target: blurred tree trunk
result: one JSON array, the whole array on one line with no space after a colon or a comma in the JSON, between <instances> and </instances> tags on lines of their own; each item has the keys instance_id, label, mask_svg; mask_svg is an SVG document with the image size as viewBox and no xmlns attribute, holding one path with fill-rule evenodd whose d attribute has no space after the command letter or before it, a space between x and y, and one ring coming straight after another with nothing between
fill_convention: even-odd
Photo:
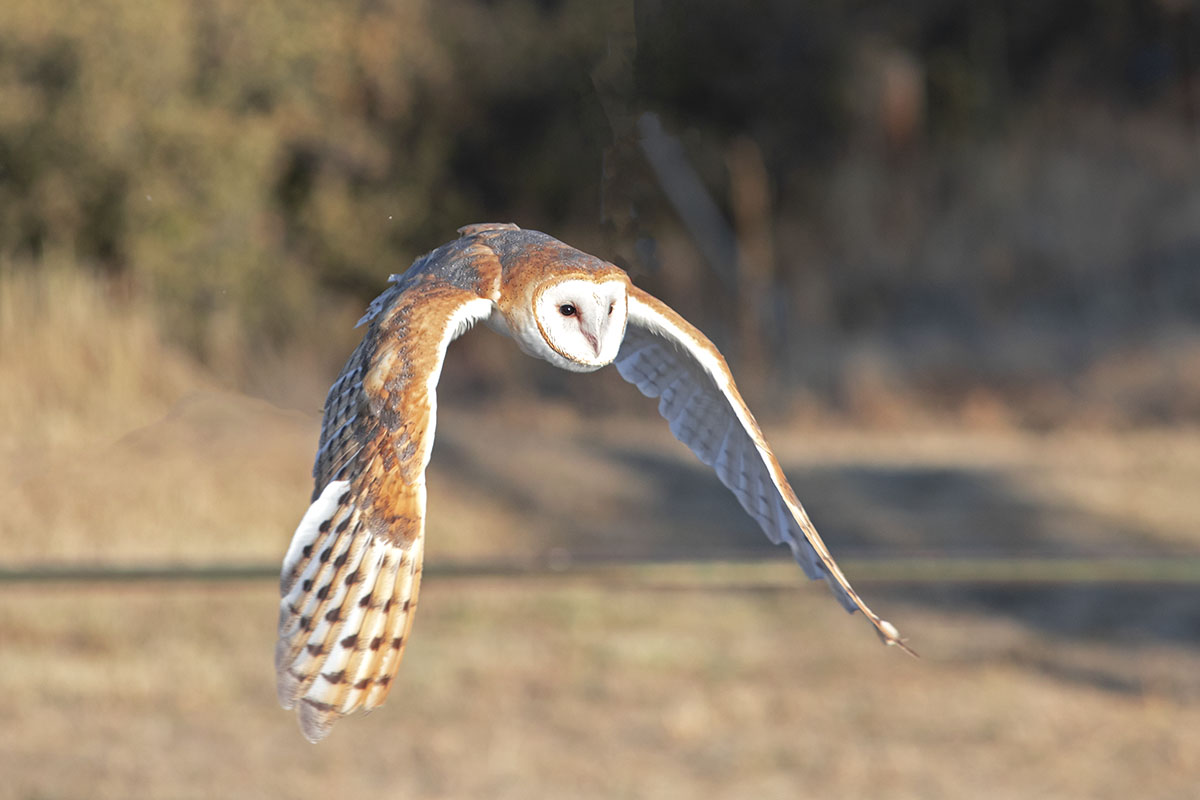
<instances>
[{"instance_id":1,"label":"blurred tree trunk","mask_svg":"<svg viewBox=\"0 0 1200 800\"><path fill-rule=\"evenodd\" d=\"M730 182L730 203L737 243L736 331L739 381L748 393L761 397L767 383L767 360L773 355L767 352L764 335L773 318L776 261L773 243L771 203L769 180L761 149L753 139L743 136L734 139L727 148L726 161Z\"/></svg>"}]
</instances>

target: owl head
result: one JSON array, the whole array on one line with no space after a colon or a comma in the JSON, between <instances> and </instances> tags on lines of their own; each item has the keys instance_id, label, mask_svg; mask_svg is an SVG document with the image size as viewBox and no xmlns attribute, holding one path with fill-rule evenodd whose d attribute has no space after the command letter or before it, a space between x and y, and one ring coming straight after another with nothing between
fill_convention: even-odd
<instances>
[{"instance_id":1,"label":"owl head","mask_svg":"<svg viewBox=\"0 0 1200 800\"><path fill-rule=\"evenodd\" d=\"M627 282L618 279L596 280L583 277L566 277L547 281L531 294L531 311L539 337L530 343L534 354L563 369L580 372L593 371L609 364L615 359L624 337L627 313Z\"/></svg>"},{"instance_id":2,"label":"owl head","mask_svg":"<svg viewBox=\"0 0 1200 800\"><path fill-rule=\"evenodd\" d=\"M486 231L489 246L502 264L504 287L499 305L503 320L492 320L492 325L512 336L524 352L566 370L578 372L590 372L610 364L616 358L625 334L630 280L624 271L610 263L575 249L536 230Z\"/></svg>"}]
</instances>

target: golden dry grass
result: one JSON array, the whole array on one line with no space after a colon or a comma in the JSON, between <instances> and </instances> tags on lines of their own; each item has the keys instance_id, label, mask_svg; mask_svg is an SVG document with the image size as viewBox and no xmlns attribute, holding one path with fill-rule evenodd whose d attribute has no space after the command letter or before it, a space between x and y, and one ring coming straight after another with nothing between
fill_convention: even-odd
<instances>
[{"instance_id":1,"label":"golden dry grass","mask_svg":"<svg viewBox=\"0 0 1200 800\"><path fill-rule=\"evenodd\" d=\"M0 404L0 452L7 456L28 455L59 446L81 448L111 442L114 438L165 413L182 393L209 385L209 381L189 360L161 345L155 311L142 301L122 297L117 289L64 263L49 263L32 268L0 262L0 376L3 383L3 400Z\"/></svg>"},{"instance_id":2,"label":"golden dry grass","mask_svg":"<svg viewBox=\"0 0 1200 800\"><path fill-rule=\"evenodd\" d=\"M912 638L922 661L881 647L860 619L843 614L817 584L737 590L685 578L710 569L700 564L667 586L559 579L427 580L413 640L392 698L378 714L341 721L326 742L311 747L275 702L271 661L277 600L272 582L119 586L0 585L0 798L385 796L456 797L1187 798L1200 783L1200 657L1194 587L859 587ZM5 279L0 296L0 471L5 564L52 560L139 562L277 559L305 505L317 418L217 389L201 370L158 342L151 311L49 275ZM1200 436L1196 431L1022 433L929 429L916 433L866 433L775 425L767 430L835 552L1195 552ZM540 406L537 417L507 408L445 408L431 474L429 560L536 554L548 549L656 555L691 547L698 559L717 554L785 559L759 541L733 502L653 418L584 420L567 409Z\"/></svg>"},{"instance_id":3,"label":"golden dry grass","mask_svg":"<svg viewBox=\"0 0 1200 800\"><path fill-rule=\"evenodd\" d=\"M373 715L342 721L326 743L310 746L274 701L270 657L275 599L271 588L97 592L46 587L7 592L0 616L5 641L0 672L8 701L0 715L0 768L6 797L225 797L354 796L368 791L410 797L1084 797L1187 797L1200 774L1200 712L1194 651L1147 645L1134 654L1042 635L1014 623L962 614L903 610L902 619L921 636L925 658L919 662L885 650L814 590L765 593L613 591L540 582L468 585L445 579L427 586L415 641L388 706ZM1038 668L1039 660L1067 652L1090 671L1129 671L1137 691L1112 690Z\"/></svg>"}]
</instances>

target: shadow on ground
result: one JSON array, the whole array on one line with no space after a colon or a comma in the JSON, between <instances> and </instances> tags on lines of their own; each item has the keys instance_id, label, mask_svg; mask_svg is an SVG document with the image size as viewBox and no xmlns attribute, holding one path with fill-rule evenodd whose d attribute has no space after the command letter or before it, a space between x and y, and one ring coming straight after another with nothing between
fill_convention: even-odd
<instances>
[{"instance_id":1,"label":"shadow on ground","mask_svg":"<svg viewBox=\"0 0 1200 800\"><path fill-rule=\"evenodd\" d=\"M1005 471L962 468L851 465L826 468L784 467L794 486L835 554L873 557L938 556L1171 556L1179 550L1156 543L1154 535L1075 508L1041 502ZM885 589L882 594L895 599L957 611L970 610L1009 617L1050 634L1129 644L1157 640L1192 646L1200 646L1200 609L1196 587L1136 584L1020 585L923 584ZM692 526L663 525L654 529L654 547L667 551L674 547L702 559L708 546L718 558L732 551L743 557L778 557L778 550L739 534L753 532L735 501L710 489L714 480L707 471L640 452L614 455L646 481L657 481L667 506L662 516L686 518ZM707 496L702 508L691 508L691 496Z\"/></svg>"},{"instance_id":2,"label":"shadow on ground","mask_svg":"<svg viewBox=\"0 0 1200 800\"><path fill-rule=\"evenodd\" d=\"M526 535L579 561L600 557L671 560L786 559L786 551L771 545L710 471L681 449L606 441L598 434L566 439L553 455L515 436L481 452L479 441L452 434L439 439L434 464L485 491L492 502L509 507L531 521ZM1020 470L952 465L887 465L853 463L832 465L784 465L793 485L836 557L1017 556L1161 556L1179 553L1149 531L1039 496ZM971 612L1008 618L1051 636L1122 645L1162 642L1193 647L1200 645L1200 610L1195 587L1139 584L869 584L856 582L880 608L908 602L954 613ZM1088 682L1121 684L1124 679L1108 677ZM1087 676L1071 667L1063 675Z\"/></svg>"}]
</instances>

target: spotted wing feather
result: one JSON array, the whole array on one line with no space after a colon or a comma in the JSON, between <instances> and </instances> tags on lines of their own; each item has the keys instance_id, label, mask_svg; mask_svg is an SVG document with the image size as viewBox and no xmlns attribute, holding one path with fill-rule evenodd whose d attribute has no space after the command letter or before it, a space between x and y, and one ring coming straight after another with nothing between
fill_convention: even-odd
<instances>
[{"instance_id":1,"label":"spotted wing feather","mask_svg":"<svg viewBox=\"0 0 1200 800\"><path fill-rule=\"evenodd\" d=\"M659 411L668 422L674 436L689 447L698 458L712 469L774 544L787 544L807 577L826 580L839 602L849 610L861 610L887 644L903 645L894 626L875 615L852 588L824 544L788 482L754 418L741 398L723 357L709 340L664 303L634 287L629 297L629 315L625 339L615 363L620 374L647 396L659 398Z\"/></svg>"},{"instance_id":2,"label":"spotted wing feather","mask_svg":"<svg viewBox=\"0 0 1200 800\"><path fill-rule=\"evenodd\" d=\"M314 471L315 487L312 504L298 526L283 563L276 665L279 700L285 708L297 707L302 733L313 742L323 738L337 719L358 709L369 710L383 703L395 675L412 624L421 577L426 496L424 475L433 443L436 413L436 385L447 345L466 328L492 313L491 298L418 271L401 278L368 309L366 334L328 394Z\"/></svg>"}]
</instances>

